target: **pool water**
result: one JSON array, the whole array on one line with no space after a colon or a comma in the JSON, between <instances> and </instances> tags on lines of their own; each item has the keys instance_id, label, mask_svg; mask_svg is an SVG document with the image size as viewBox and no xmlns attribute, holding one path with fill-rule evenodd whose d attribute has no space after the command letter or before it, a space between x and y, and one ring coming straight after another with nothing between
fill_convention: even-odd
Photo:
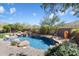
<instances>
[{"instance_id":1,"label":"pool water","mask_svg":"<svg viewBox=\"0 0 79 59\"><path fill-rule=\"evenodd\" d=\"M31 47L39 49L49 49L47 48L51 45L55 45L56 41L43 37L38 37L40 36L36 37L19 37L19 40L23 41L24 40L30 41L29 42Z\"/></svg>"}]
</instances>

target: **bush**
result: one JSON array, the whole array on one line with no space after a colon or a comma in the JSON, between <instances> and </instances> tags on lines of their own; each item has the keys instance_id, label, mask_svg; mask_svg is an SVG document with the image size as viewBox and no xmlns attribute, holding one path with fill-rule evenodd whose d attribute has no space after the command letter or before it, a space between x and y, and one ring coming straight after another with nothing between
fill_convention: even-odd
<instances>
[{"instance_id":1,"label":"bush","mask_svg":"<svg viewBox=\"0 0 79 59\"><path fill-rule=\"evenodd\" d=\"M74 36L78 33L79 33L79 28L75 29L72 29L71 31L71 35Z\"/></svg>"},{"instance_id":2,"label":"bush","mask_svg":"<svg viewBox=\"0 0 79 59\"><path fill-rule=\"evenodd\" d=\"M77 44L68 42L64 43L54 48L49 48L47 52L44 54L47 56L79 56L79 47L77 47Z\"/></svg>"},{"instance_id":3,"label":"bush","mask_svg":"<svg viewBox=\"0 0 79 59\"><path fill-rule=\"evenodd\" d=\"M72 32L77 31L75 32L79 32L79 28L75 28L77 29L72 29Z\"/></svg>"},{"instance_id":4,"label":"bush","mask_svg":"<svg viewBox=\"0 0 79 59\"><path fill-rule=\"evenodd\" d=\"M49 32L50 27L48 25L44 25L40 27L40 33L43 34L48 34Z\"/></svg>"},{"instance_id":5,"label":"bush","mask_svg":"<svg viewBox=\"0 0 79 59\"><path fill-rule=\"evenodd\" d=\"M0 34L0 38L4 38L6 36L4 34Z\"/></svg>"},{"instance_id":6,"label":"bush","mask_svg":"<svg viewBox=\"0 0 79 59\"><path fill-rule=\"evenodd\" d=\"M79 28L75 28L77 29L72 29L71 32L71 42L76 43L76 39L77 41L79 39L78 35L79 36L78 32L79 34Z\"/></svg>"},{"instance_id":7,"label":"bush","mask_svg":"<svg viewBox=\"0 0 79 59\"><path fill-rule=\"evenodd\" d=\"M14 41L12 41L11 44L13 46L15 46L19 44L18 42Z\"/></svg>"}]
</instances>

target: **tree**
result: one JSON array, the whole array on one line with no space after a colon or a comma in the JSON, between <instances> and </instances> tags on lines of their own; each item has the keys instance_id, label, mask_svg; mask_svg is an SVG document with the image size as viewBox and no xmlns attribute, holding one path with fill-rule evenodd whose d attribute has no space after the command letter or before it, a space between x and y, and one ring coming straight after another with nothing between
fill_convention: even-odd
<instances>
[{"instance_id":1,"label":"tree","mask_svg":"<svg viewBox=\"0 0 79 59\"><path fill-rule=\"evenodd\" d=\"M32 25L31 30L32 32L39 33L39 31L40 27L37 25Z\"/></svg>"},{"instance_id":2,"label":"tree","mask_svg":"<svg viewBox=\"0 0 79 59\"><path fill-rule=\"evenodd\" d=\"M68 8L72 7L72 11L75 13L72 15L77 15L78 17L79 13L79 4L77 3L43 3L41 6L46 12L55 14L56 16L56 13L60 11L61 12L65 12Z\"/></svg>"},{"instance_id":3,"label":"tree","mask_svg":"<svg viewBox=\"0 0 79 59\"><path fill-rule=\"evenodd\" d=\"M47 52L44 54L47 56L79 56L79 46L78 48L77 44L68 42L66 42L62 44L53 48L49 48Z\"/></svg>"},{"instance_id":4,"label":"tree","mask_svg":"<svg viewBox=\"0 0 79 59\"><path fill-rule=\"evenodd\" d=\"M53 26L57 24L55 23L57 23L61 20L56 16L51 17L53 18L45 17L44 19L41 23L41 25L46 25Z\"/></svg>"},{"instance_id":5,"label":"tree","mask_svg":"<svg viewBox=\"0 0 79 59\"><path fill-rule=\"evenodd\" d=\"M10 32L14 29L14 25L12 24L8 24L3 26L3 30L6 32Z\"/></svg>"},{"instance_id":6,"label":"tree","mask_svg":"<svg viewBox=\"0 0 79 59\"><path fill-rule=\"evenodd\" d=\"M47 17L46 16L42 22L41 20L41 25L40 29L41 27L40 31L43 33L48 33L53 32L54 33L58 28L58 26L57 25L61 23L59 22L60 20L58 16L54 16L51 18ZM48 28L48 29L47 30L47 28Z\"/></svg>"},{"instance_id":7,"label":"tree","mask_svg":"<svg viewBox=\"0 0 79 59\"><path fill-rule=\"evenodd\" d=\"M15 23L14 26L17 32L18 31L22 31L23 29L23 25L19 23Z\"/></svg>"},{"instance_id":8,"label":"tree","mask_svg":"<svg viewBox=\"0 0 79 59\"><path fill-rule=\"evenodd\" d=\"M40 33L44 34L48 34L50 29L51 28L47 25L44 25L40 27Z\"/></svg>"},{"instance_id":9,"label":"tree","mask_svg":"<svg viewBox=\"0 0 79 59\"><path fill-rule=\"evenodd\" d=\"M24 25L17 23L15 24L8 24L3 26L3 30L6 32L12 32L13 30L17 31L21 31L25 28L23 28Z\"/></svg>"}]
</instances>

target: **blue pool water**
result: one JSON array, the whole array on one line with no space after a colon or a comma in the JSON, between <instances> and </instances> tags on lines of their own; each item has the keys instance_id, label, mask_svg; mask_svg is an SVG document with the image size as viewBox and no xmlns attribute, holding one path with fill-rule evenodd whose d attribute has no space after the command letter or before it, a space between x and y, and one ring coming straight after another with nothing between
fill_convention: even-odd
<instances>
[{"instance_id":1,"label":"blue pool water","mask_svg":"<svg viewBox=\"0 0 79 59\"><path fill-rule=\"evenodd\" d=\"M28 40L30 44L31 47L41 49L46 49L51 45L55 45L56 41L43 37L19 37L19 40L23 41L24 40Z\"/></svg>"}]
</instances>

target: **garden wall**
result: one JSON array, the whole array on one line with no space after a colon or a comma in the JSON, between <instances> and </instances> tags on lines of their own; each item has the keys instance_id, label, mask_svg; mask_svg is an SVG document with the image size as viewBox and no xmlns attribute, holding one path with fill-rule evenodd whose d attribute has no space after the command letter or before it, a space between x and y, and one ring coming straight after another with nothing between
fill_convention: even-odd
<instances>
[{"instance_id":1,"label":"garden wall","mask_svg":"<svg viewBox=\"0 0 79 59\"><path fill-rule=\"evenodd\" d=\"M60 28L62 29L58 29L56 33L58 37L59 36L63 38L64 38L64 32L67 31L68 31L68 38L70 38L70 36L71 28Z\"/></svg>"}]
</instances>

